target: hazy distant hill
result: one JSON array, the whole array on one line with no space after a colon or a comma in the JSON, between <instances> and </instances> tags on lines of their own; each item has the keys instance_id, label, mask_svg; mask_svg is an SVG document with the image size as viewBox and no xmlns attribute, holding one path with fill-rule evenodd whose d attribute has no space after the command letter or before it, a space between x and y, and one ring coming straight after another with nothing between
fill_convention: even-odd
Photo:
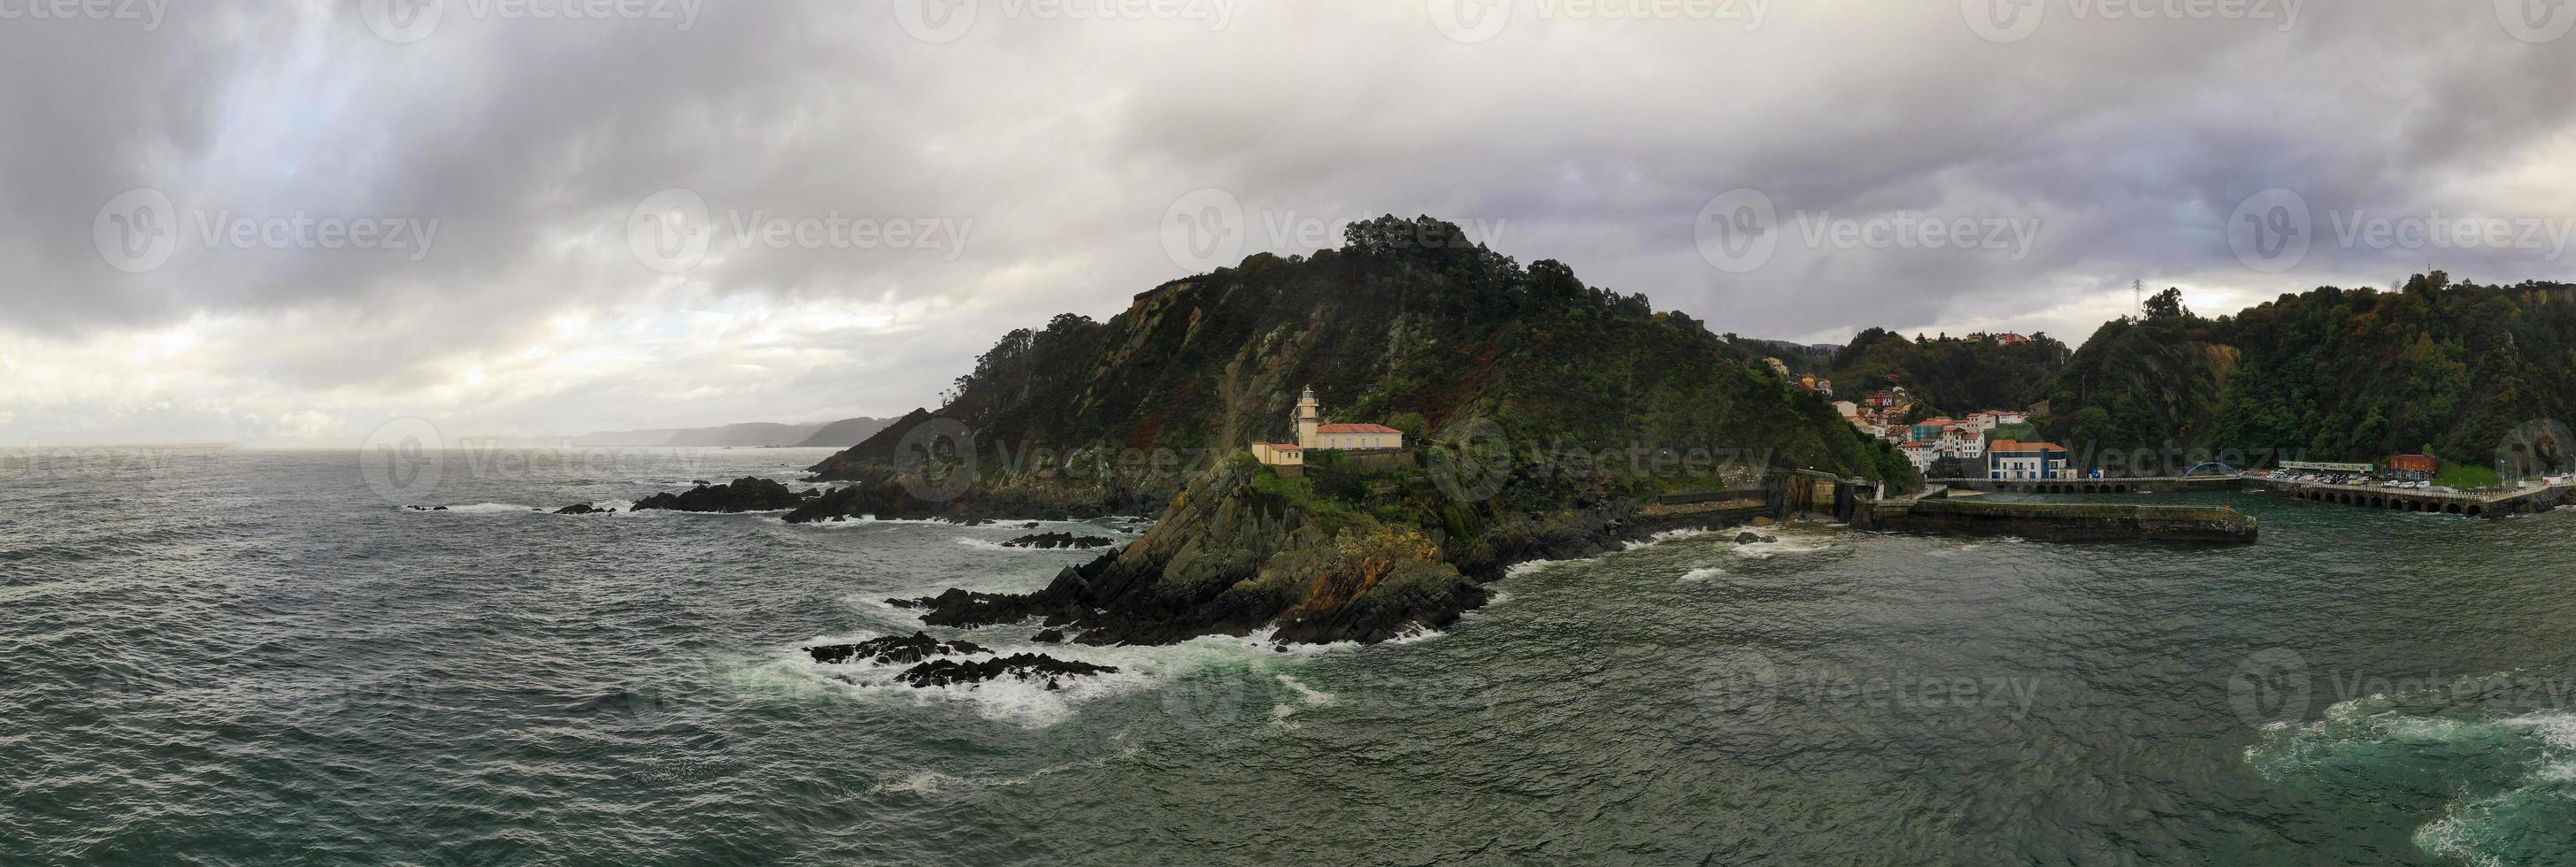
<instances>
[{"instance_id":1,"label":"hazy distant hill","mask_svg":"<svg viewBox=\"0 0 2576 867\"><path fill-rule=\"evenodd\" d=\"M572 437L522 437L497 440L502 445L532 447L692 447L696 448L817 447L844 448L856 444L890 424L894 420L860 417L825 423L788 424L778 423L743 423L705 428L671 428L592 432Z\"/></svg>"},{"instance_id":2,"label":"hazy distant hill","mask_svg":"<svg viewBox=\"0 0 2576 867\"><path fill-rule=\"evenodd\" d=\"M857 445L894 423L895 419L861 417L836 421L825 425L795 445L799 447L823 447L844 449Z\"/></svg>"},{"instance_id":3,"label":"hazy distant hill","mask_svg":"<svg viewBox=\"0 0 2576 867\"><path fill-rule=\"evenodd\" d=\"M797 425L774 423L740 423L713 428L682 430L663 444L676 447L759 447L796 445L820 430L821 425Z\"/></svg>"}]
</instances>

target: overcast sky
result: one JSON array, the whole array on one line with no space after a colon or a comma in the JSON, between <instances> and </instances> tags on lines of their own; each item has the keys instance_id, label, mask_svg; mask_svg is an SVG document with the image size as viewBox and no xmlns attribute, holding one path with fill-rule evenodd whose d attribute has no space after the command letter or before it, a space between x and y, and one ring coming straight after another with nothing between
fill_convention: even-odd
<instances>
[{"instance_id":1,"label":"overcast sky","mask_svg":"<svg viewBox=\"0 0 2576 867\"><path fill-rule=\"evenodd\" d=\"M1748 335L1835 343L1872 324L1913 332L2040 329L2075 342L2131 306L2131 280L2181 287L2204 314L2323 284L2382 286L2433 263L2466 280L2563 279L2576 209L2575 4L2546 0L2151 0L829 0L326 0L263 2L0 0L0 443L357 440L392 419L424 418L451 437L892 415L926 404L1000 334L1068 310L1106 319L1139 291L1246 253L1336 246L1341 223L1384 212L1445 216L1519 260L1561 259L1586 280Z\"/></svg>"}]
</instances>

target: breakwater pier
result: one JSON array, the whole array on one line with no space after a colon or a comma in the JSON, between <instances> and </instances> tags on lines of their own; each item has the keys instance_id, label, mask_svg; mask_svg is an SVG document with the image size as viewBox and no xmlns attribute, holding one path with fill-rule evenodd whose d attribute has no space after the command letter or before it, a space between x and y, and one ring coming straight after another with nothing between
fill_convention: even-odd
<instances>
[{"instance_id":1,"label":"breakwater pier","mask_svg":"<svg viewBox=\"0 0 2576 867\"><path fill-rule=\"evenodd\" d=\"M2089 504L1989 502L1950 498L1953 487L1937 481L1918 494L1880 498L1876 484L1809 471L1785 471L1772 478L1772 513L1783 518L1831 518L1865 530L1953 535L2011 536L2046 541L2164 541L2233 544L2252 543L2260 533L2255 518L2225 507L2136 504Z\"/></svg>"},{"instance_id":2,"label":"breakwater pier","mask_svg":"<svg viewBox=\"0 0 2576 867\"><path fill-rule=\"evenodd\" d=\"M2576 505L2576 486L2561 485L2488 493L2458 492L2296 482L2253 476L2207 476L2183 478L2126 478L2036 480L1932 479L1933 484L1959 490L1998 491L2046 494L2109 494L2241 491L2279 494L2316 502L2397 511L2456 515L2466 518L2497 518L2546 512L2565 505Z\"/></svg>"}]
</instances>

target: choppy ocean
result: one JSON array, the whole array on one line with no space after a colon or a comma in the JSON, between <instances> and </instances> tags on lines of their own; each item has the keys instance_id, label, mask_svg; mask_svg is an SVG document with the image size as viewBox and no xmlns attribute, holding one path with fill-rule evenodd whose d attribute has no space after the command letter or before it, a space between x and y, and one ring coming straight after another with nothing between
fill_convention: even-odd
<instances>
[{"instance_id":1,"label":"choppy ocean","mask_svg":"<svg viewBox=\"0 0 2576 867\"><path fill-rule=\"evenodd\" d=\"M389 477L353 452L202 449L60 451L0 458L0 864L841 864L848 863L2533 864L2576 860L2576 512L2484 523L2238 496L2265 528L2254 548L2036 544L1881 536L1805 524L1749 546L1721 534L1679 534L1594 560L1521 566L1493 605L1446 631L1395 644L1275 651L1257 636L1155 648L1042 648L1032 626L932 633L1119 666L1122 672L1052 692L1013 684L931 690L847 684L796 648L915 630L884 597L1034 588L1086 554L1001 548L1024 527L874 521L791 527L772 515L546 515L570 502L612 502L748 474L792 480L824 450L450 452L436 474ZM1106 522L1042 527L1120 535Z\"/></svg>"}]
</instances>

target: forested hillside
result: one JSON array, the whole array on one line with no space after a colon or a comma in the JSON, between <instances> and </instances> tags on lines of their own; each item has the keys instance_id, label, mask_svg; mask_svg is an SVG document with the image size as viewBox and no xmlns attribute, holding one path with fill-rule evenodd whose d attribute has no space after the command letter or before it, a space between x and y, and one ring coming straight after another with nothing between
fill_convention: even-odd
<instances>
[{"instance_id":1,"label":"forested hillside","mask_svg":"<svg viewBox=\"0 0 2576 867\"><path fill-rule=\"evenodd\" d=\"M932 415L961 422L983 443L1057 454L1097 446L1223 455L1259 439L1285 439L1289 412L1303 386L1313 385L1332 421L1384 423L1423 440L1470 419L1517 442L1597 450L1616 447L1760 450L1777 463L1873 477L1905 474L1902 459L1858 436L1822 400L1785 387L1698 322L1676 313L1655 313L1646 298L1587 287L1564 264L1544 259L1526 267L1468 240L1450 223L1389 217L1352 226L1346 246L1305 257L1254 255L1238 266L1157 287L1107 323L1072 314L1057 315L1044 329L1012 331L955 382L948 403ZM829 478L862 478L867 467L884 467L911 425L900 421L870 441L814 468Z\"/></svg>"},{"instance_id":2,"label":"forested hillside","mask_svg":"<svg viewBox=\"0 0 2576 867\"><path fill-rule=\"evenodd\" d=\"M1829 361L1830 376L1843 396L1851 397L1901 384L1933 414L1963 415L1989 409L2022 409L2039 399L2073 354L2066 345L2043 334L2032 335L2026 342L1946 336L1914 340L1881 328L1870 328L1860 333Z\"/></svg>"},{"instance_id":3,"label":"forested hillside","mask_svg":"<svg viewBox=\"0 0 2576 867\"><path fill-rule=\"evenodd\" d=\"M2311 460L2377 462L2395 454L2427 452L2454 464L2491 464L2498 446L2528 422L2576 417L2576 288L2554 282L2491 286L2452 283L2446 273L2415 276L2395 291L2325 287L2210 320L2183 308L2177 292L2160 295L2142 319L2109 322L2085 345L2050 388L2050 431L2087 448L2187 448L2304 454Z\"/></svg>"}]
</instances>

